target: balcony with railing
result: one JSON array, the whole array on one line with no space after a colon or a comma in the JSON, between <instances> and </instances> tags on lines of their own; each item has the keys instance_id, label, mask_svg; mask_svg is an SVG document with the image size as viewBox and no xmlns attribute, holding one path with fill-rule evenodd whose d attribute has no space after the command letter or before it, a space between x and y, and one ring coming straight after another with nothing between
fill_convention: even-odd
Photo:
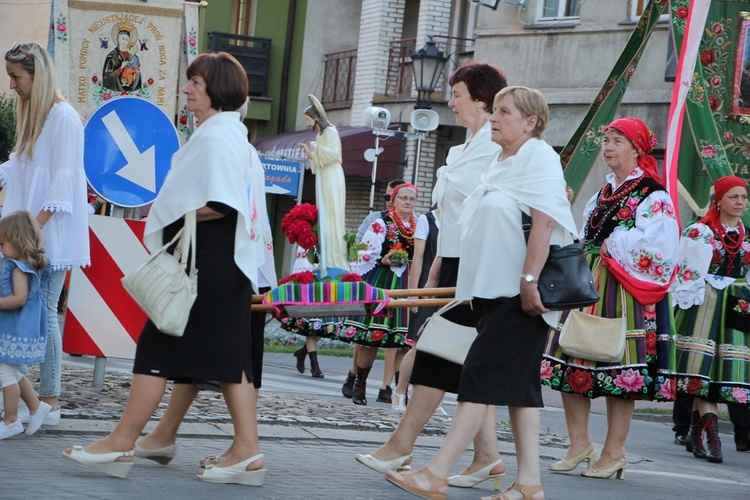
<instances>
[{"instance_id":1,"label":"balcony with railing","mask_svg":"<svg viewBox=\"0 0 750 500\"><path fill-rule=\"evenodd\" d=\"M324 67L324 73L323 90L321 100L326 109L334 109L351 107L353 100L354 83L355 77L357 57L357 49L325 54Z\"/></svg>"},{"instance_id":2,"label":"balcony with railing","mask_svg":"<svg viewBox=\"0 0 750 500\"><path fill-rule=\"evenodd\" d=\"M357 49L326 54L324 60L324 73L321 103L328 109L348 108L352 106L357 58ZM415 98L412 68L411 54L418 50L416 37L391 41L386 78L384 100L410 100ZM450 57L431 100L446 102L450 97L450 90L447 85L447 79L454 69L473 57L474 39L436 35L432 38L438 43L439 48Z\"/></svg>"},{"instance_id":3,"label":"balcony with railing","mask_svg":"<svg viewBox=\"0 0 750 500\"><path fill-rule=\"evenodd\" d=\"M234 56L244 68L248 78L249 88L248 95L258 97L267 97L271 43L272 39L268 38L254 37L235 34L215 32L209 32L209 52L224 51Z\"/></svg>"},{"instance_id":4,"label":"balcony with railing","mask_svg":"<svg viewBox=\"0 0 750 500\"><path fill-rule=\"evenodd\" d=\"M409 99L413 97L413 78L411 54L419 49L416 38L408 38L391 42L387 72L385 94L386 98ZM447 101L450 97L450 90L447 85L447 81L451 73L460 65L473 58L474 39L435 35L431 37L437 42L438 46L449 58L435 91L432 96L433 101Z\"/></svg>"}]
</instances>

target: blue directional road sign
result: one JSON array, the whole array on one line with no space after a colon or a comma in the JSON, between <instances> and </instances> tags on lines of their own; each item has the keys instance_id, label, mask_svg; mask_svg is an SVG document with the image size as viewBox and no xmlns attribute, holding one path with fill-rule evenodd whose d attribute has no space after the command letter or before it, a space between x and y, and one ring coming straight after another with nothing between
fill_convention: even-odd
<instances>
[{"instance_id":1,"label":"blue directional road sign","mask_svg":"<svg viewBox=\"0 0 750 500\"><path fill-rule=\"evenodd\" d=\"M127 96L109 100L96 109L85 125L84 166L87 177L94 190L102 197L113 204L125 207L137 207L153 202L170 168L171 158L180 146L178 135L171 119L157 106L142 98Z\"/></svg>"},{"instance_id":2,"label":"blue directional road sign","mask_svg":"<svg viewBox=\"0 0 750 500\"><path fill-rule=\"evenodd\" d=\"M297 196L300 174L302 167L301 161L289 161L264 157L259 157L265 170L265 192L269 194L281 194L293 196Z\"/></svg>"}]
</instances>

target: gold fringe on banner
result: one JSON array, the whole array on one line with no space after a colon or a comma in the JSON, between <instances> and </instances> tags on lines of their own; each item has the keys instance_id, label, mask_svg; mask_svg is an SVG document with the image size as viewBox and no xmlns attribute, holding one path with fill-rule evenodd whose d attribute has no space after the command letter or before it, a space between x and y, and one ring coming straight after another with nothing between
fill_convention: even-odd
<instances>
[{"instance_id":1,"label":"gold fringe on banner","mask_svg":"<svg viewBox=\"0 0 750 500\"><path fill-rule=\"evenodd\" d=\"M183 7L177 8L158 7L143 5L125 4L114 2L94 2L82 0L70 0L68 3L69 9L90 10L110 11L117 12L132 13L142 15L172 17L184 17L184 11Z\"/></svg>"}]
</instances>

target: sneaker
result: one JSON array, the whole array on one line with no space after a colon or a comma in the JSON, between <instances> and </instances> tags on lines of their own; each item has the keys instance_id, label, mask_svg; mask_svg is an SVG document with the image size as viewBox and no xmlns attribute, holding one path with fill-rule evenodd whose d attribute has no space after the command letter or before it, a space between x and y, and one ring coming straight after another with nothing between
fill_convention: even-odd
<instances>
[{"instance_id":1,"label":"sneaker","mask_svg":"<svg viewBox=\"0 0 750 500\"><path fill-rule=\"evenodd\" d=\"M51 411L46 416L42 425L45 426L57 426L60 422L61 416L61 412L59 408L57 410ZM19 420L24 424L28 424L30 420L30 413L27 407L22 407L24 408L19 407L18 416Z\"/></svg>"},{"instance_id":2,"label":"sneaker","mask_svg":"<svg viewBox=\"0 0 750 500\"><path fill-rule=\"evenodd\" d=\"M60 423L61 417L61 411L58 407L58 410L50 411L47 415L44 420L43 426L56 426Z\"/></svg>"},{"instance_id":3,"label":"sneaker","mask_svg":"<svg viewBox=\"0 0 750 500\"><path fill-rule=\"evenodd\" d=\"M36 433L39 429L44 423L46 418L51 411L51 405L44 402L40 402L38 407L36 413L30 416L28 425L26 430L26 434L30 436Z\"/></svg>"},{"instance_id":4,"label":"sneaker","mask_svg":"<svg viewBox=\"0 0 750 500\"><path fill-rule=\"evenodd\" d=\"M15 422L7 426L4 421L0 421L0 440L8 438L20 434L24 432L23 426L19 418Z\"/></svg>"},{"instance_id":5,"label":"sneaker","mask_svg":"<svg viewBox=\"0 0 750 500\"><path fill-rule=\"evenodd\" d=\"M28 424L30 416L30 412L27 406L23 405L19 405L19 408L17 414L19 421L23 424Z\"/></svg>"},{"instance_id":6,"label":"sneaker","mask_svg":"<svg viewBox=\"0 0 750 500\"><path fill-rule=\"evenodd\" d=\"M438 416L448 416L448 413L444 410L442 406L439 406L435 411L433 415Z\"/></svg>"}]
</instances>

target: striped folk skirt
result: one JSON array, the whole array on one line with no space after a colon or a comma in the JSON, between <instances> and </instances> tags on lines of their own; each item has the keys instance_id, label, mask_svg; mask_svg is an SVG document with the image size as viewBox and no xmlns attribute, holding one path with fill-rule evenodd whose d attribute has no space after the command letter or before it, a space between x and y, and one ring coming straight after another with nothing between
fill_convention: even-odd
<instances>
[{"instance_id":1,"label":"striped folk skirt","mask_svg":"<svg viewBox=\"0 0 750 500\"><path fill-rule=\"evenodd\" d=\"M565 355L559 345L560 330L568 314L563 312L558 327L549 329L541 370L542 383L558 391L579 394L589 398L604 396L635 399L670 401L675 399L675 345L673 335L673 316L668 295L656 304L641 305L625 290L625 304L627 316L628 329L625 352L622 359L616 363L597 362ZM621 285L602 264L598 255L589 257L592 274L600 294L599 303L581 310L586 313L608 318L622 317Z\"/></svg>"},{"instance_id":2,"label":"striped folk skirt","mask_svg":"<svg viewBox=\"0 0 750 500\"><path fill-rule=\"evenodd\" d=\"M403 347L409 345L407 341L408 325L408 308L383 309L383 315L351 317L345 320L336 338L342 341L357 343L362 345L388 348L395 347ZM390 266L377 266L363 276L364 281L374 287L391 290L403 288L407 281L407 272L403 272L401 278L391 271Z\"/></svg>"},{"instance_id":3,"label":"striped folk skirt","mask_svg":"<svg viewBox=\"0 0 750 500\"><path fill-rule=\"evenodd\" d=\"M696 396L712 402L747 404L750 399L750 334L734 328L738 324L732 319L750 324L750 289L742 279L722 290L718 290L707 283L704 304L685 310L679 309L675 312L677 357L677 394Z\"/></svg>"}]
</instances>

